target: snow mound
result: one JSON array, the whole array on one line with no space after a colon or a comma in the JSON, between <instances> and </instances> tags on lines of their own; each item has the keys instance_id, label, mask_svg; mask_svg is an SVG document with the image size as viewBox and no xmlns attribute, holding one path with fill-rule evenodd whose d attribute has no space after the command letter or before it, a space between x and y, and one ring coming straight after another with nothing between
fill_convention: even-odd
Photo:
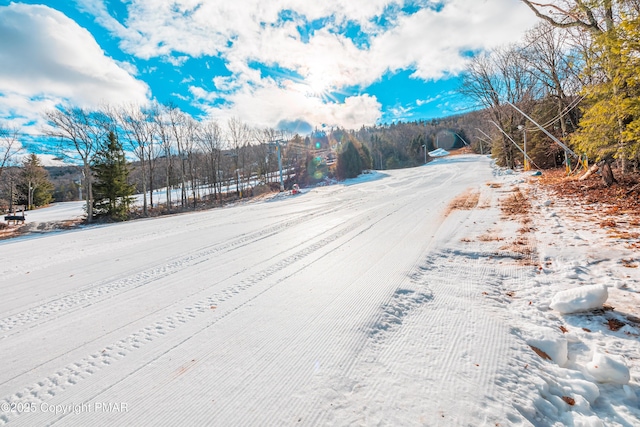
<instances>
[{"instance_id":1,"label":"snow mound","mask_svg":"<svg viewBox=\"0 0 640 427\"><path fill-rule=\"evenodd\" d=\"M565 338L555 331L548 328L540 328L534 332L526 341L529 346L537 348L546 354L555 363L562 367L565 366L568 360L568 342Z\"/></svg>"},{"instance_id":2,"label":"snow mound","mask_svg":"<svg viewBox=\"0 0 640 427\"><path fill-rule=\"evenodd\" d=\"M600 397L600 392L598 386L593 382L578 378L557 378L557 380L562 389L563 395L580 396L591 405L593 405L598 397Z\"/></svg>"},{"instance_id":3,"label":"snow mound","mask_svg":"<svg viewBox=\"0 0 640 427\"><path fill-rule=\"evenodd\" d=\"M601 307L606 301L608 297L607 287L604 285L591 285L574 288L559 292L553 297L549 307L564 314L567 314L595 309Z\"/></svg>"},{"instance_id":4,"label":"snow mound","mask_svg":"<svg viewBox=\"0 0 640 427\"><path fill-rule=\"evenodd\" d=\"M598 352L594 352L592 361L586 365L587 372L594 377L596 381L603 383L611 383L625 385L629 383L630 379L630 373L629 369L622 358L610 355L606 355Z\"/></svg>"},{"instance_id":5,"label":"snow mound","mask_svg":"<svg viewBox=\"0 0 640 427\"><path fill-rule=\"evenodd\" d=\"M441 148L436 149L436 150L429 152L429 155L432 157L441 157L446 156L450 154L449 152Z\"/></svg>"}]
</instances>

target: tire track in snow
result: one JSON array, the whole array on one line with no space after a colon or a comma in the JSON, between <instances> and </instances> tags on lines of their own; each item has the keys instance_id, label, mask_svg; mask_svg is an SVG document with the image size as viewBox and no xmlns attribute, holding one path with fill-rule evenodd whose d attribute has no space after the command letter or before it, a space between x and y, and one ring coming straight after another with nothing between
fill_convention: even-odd
<instances>
[{"instance_id":1,"label":"tire track in snow","mask_svg":"<svg viewBox=\"0 0 640 427\"><path fill-rule=\"evenodd\" d=\"M373 213L365 212L348 223L333 227L333 232L328 236L284 258L273 256L280 260L268 268L253 274L236 285L232 285L208 297L200 299L188 305L182 310L127 336L113 344L105 347L102 351L93 353L79 361L66 365L45 378L8 397L1 401L13 405L34 403L38 406L101 370L108 368L131 353L160 338L164 338L171 332L211 311L211 307L225 302L288 267L298 262L371 221ZM163 353L164 354L190 339L196 334L208 328L278 284L276 282L249 299L233 305L198 331ZM0 415L0 425L4 425L21 414L13 412ZM388 213L379 221L392 214Z\"/></svg>"},{"instance_id":2,"label":"tire track in snow","mask_svg":"<svg viewBox=\"0 0 640 427\"><path fill-rule=\"evenodd\" d=\"M22 312L16 313L0 320L0 341L11 335L6 333L14 329L27 325L34 327L55 319L104 300L146 285L165 277L179 272L201 262L205 262L210 257L220 253L236 250L260 240L274 236L284 229L299 225L314 219L318 214L307 214L292 220L286 220L264 229L252 233L248 233L223 243L209 246L158 265L147 270L113 280L104 281L86 286L79 290L57 298ZM324 211L321 215L331 214L335 209ZM353 207L357 203L351 203L344 209Z\"/></svg>"},{"instance_id":3,"label":"tire track in snow","mask_svg":"<svg viewBox=\"0 0 640 427\"><path fill-rule=\"evenodd\" d=\"M477 250L468 254L446 249L426 257L410 276L412 286L399 287L388 303L383 305L373 323L371 338L359 353L343 378L335 382L350 391L331 408L362 408L357 415L340 409L329 421L326 414L317 414L314 423L341 422L356 424L379 424L431 423L440 419L444 424L472 425L482 419L495 418L502 422L501 414L483 414L482 396L492 399L505 363L511 351L509 327L491 315L491 310L482 299L482 292L497 279L495 271L477 255L483 245L477 244ZM469 413L459 405L464 401L477 403L475 419L461 419L459 414ZM416 359L422 362L406 365L396 357L401 354L412 354L411 359L416 352L423 356ZM456 390L453 395L425 389L423 384L450 384L443 391ZM398 409L398 418L384 418L389 406ZM410 420L402 418L403 413L424 414L424 418ZM416 408L407 408L417 399L421 405ZM410 395L411 399L403 399L402 395Z\"/></svg>"},{"instance_id":4,"label":"tire track in snow","mask_svg":"<svg viewBox=\"0 0 640 427\"><path fill-rule=\"evenodd\" d=\"M402 207L397 207L391 212L388 211L390 206L382 210L376 209L382 213L374 213L370 212L365 215L369 217L365 219L362 225L366 224L367 226L358 230L354 230L355 235L347 238L340 243L340 247L345 244L371 229L376 224L385 218L389 216ZM226 358L232 357L234 365L240 364L246 359L251 357L267 345L271 344L272 337L261 337L259 339L252 343L251 352L247 354L244 353L231 355ZM291 382L295 383L295 382L300 380L300 376L295 372L294 365L287 368L290 371L291 375L287 375L286 378L279 380L277 386L279 389L290 387ZM270 353L270 357L261 358L256 362L259 366L252 364L252 368L262 373L263 369L268 369L270 364L276 356ZM235 374L232 372L223 372L221 375L216 377L216 384L227 383L230 376ZM198 364L205 363L206 359L212 356L202 355L194 355L190 353L187 358L190 360L194 357ZM301 346L295 345L296 348L308 348L317 344L316 341L309 341L310 337L305 337L308 338L299 344ZM190 337L195 337L198 333L207 329L210 325L192 333ZM234 403L230 402L229 404L214 412L219 415L223 409ZM157 357L163 356L169 352L174 350L177 346ZM229 363L229 361L217 360L218 363ZM246 377L246 383L250 383L252 378ZM156 390L164 385L161 384L153 388ZM249 408L244 408L243 413L249 412ZM232 383L234 384L243 383L239 380ZM305 369L304 366L298 366L297 369ZM257 410L256 410L255 414L265 413ZM173 378L168 374L162 377ZM332 331L325 331L330 336ZM262 294L270 289L270 288L263 290ZM232 393L237 390L230 390L227 392ZM338 232L337 235L342 235L344 232ZM296 271L290 274L293 275L298 273ZM289 264L290 262L286 260L285 264ZM319 317L321 314L317 314L315 318ZM260 295L256 295L253 299L257 298ZM194 420L190 418L188 423ZM127 380L124 377L121 381ZM248 371L245 375L250 375ZM316 260L312 262L317 262L320 260ZM180 397L176 396L176 400ZM332 251L336 249L337 248L333 248ZM237 388L235 385L233 389ZM332 238L328 240L334 240ZM272 288L275 284L271 286ZM308 365L306 367L308 370Z\"/></svg>"},{"instance_id":5,"label":"tire track in snow","mask_svg":"<svg viewBox=\"0 0 640 427\"><path fill-rule=\"evenodd\" d=\"M261 352L274 340L273 336L261 336L256 341L252 341L251 352L231 355L225 357L233 360L233 364L242 365L252 360L251 366L254 371L262 373L272 368L272 363L279 356L273 353L267 355L270 357L261 357L254 361L255 354ZM288 389L302 378L301 371L308 372L309 365L303 363L299 361L289 361L290 365L287 366L288 375L283 378L279 378L275 387L278 390ZM242 393L242 390L238 390L238 384L249 384L254 380L252 372L248 371L243 374L243 378L230 382L231 378L236 376L237 372L224 372L216 377L216 384L232 384L232 389L216 390L223 395ZM250 402L249 407L242 407L243 417L235 417L235 422L250 425L258 425L265 411L260 400ZM399 208L395 208L394 211L383 214L377 214L368 218L359 225L367 224L365 228L360 229L357 233L349 237L333 250L347 244L369 230L378 223L395 213ZM309 336L296 336L295 343L289 343L302 352L311 347L317 345L317 340ZM235 399L229 398L226 402L216 407L216 409L210 416L216 418L222 414L235 412L233 406L238 403ZM303 328L312 324L325 313L333 301L349 290L350 286L343 290L330 301L317 313L303 325L298 325L297 328ZM208 354L197 357L199 363L203 363L212 355ZM190 418L186 424L200 424L205 421ZM332 335L331 330L325 330L323 335L327 337ZM289 404L285 410L289 411L293 408ZM302 268L294 272L290 276L297 274ZM262 292L268 291L274 285ZM254 418L248 415L254 413ZM372 222L372 218L377 218Z\"/></svg>"},{"instance_id":6,"label":"tire track in snow","mask_svg":"<svg viewBox=\"0 0 640 427\"><path fill-rule=\"evenodd\" d=\"M223 297L216 299L214 294L212 299L200 299L194 304L189 304L184 310L166 318L167 328L160 322L156 322L152 325L142 329L137 333L127 336L125 340L118 341L115 345L105 346L104 351L93 353L88 357L79 362L67 366L62 370L57 370L53 379L48 377L50 384L45 381L42 387L38 381L38 387L33 387L26 389L33 398L41 396L47 400L51 396L60 396L60 390L64 391L72 387L76 387L81 383L86 383L84 374L74 375L81 368L86 368L95 372L84 371L91 375L109 368L113 368L116 362L131 353L125 353L122 347L133 352L155 340L156 344L159 338L166 339L174 330L187 324L194 326L193 320L200 317L203 313L210 309L209 303L224 301ZM229 298L237 296L239 287L231 286L225 289L228 293ZM264 276L257 274L252 276L256 282L241 290L248 289L264 280ZM226 315L252 300L245 300L227 310ZM129 377L132 373L127 375L92 397L96 397L113 386ZM72 381L65 382L61 380L53 381L58 377L67 378L75 375ZM344 229L334 234L336 241L345 233ZM163 353L164 355L187 340L183 340ZM204 330L220 319L216 319L199 330ZM49 385L49 391L53 390L53 395L45 391ZM20 394L25 398L26 394L16 392L16 398ZM309 252L314 254L319 248ZM293 258L290 262L297 262ZM143 369L144 365L136 370ZM364 224L368 220L362 220ZM195 335L189 335L189 339ZM86 366L85 361L88 363L89 367ZM56 387L60 387L59 391Z\"/></svg>"}]
</instances>

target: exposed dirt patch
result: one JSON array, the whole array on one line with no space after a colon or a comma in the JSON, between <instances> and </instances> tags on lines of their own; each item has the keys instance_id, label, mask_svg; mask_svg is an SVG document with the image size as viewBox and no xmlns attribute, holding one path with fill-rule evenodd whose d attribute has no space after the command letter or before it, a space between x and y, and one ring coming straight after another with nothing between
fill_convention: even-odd
<instances>
[{"instance_id":1,"label":"exposed dirt patch","mask_svg":"<svg viewBox=\"0 0 640 427\"><path fill-rule=\"evenodd\" d=\"M530 222L529 213L531 209L531 205L528 198L523 194L519 187L514 187L512 194L506 197L501 200L501 209L504 216L509 219L517 219L526 224Z\"/></svg>"},{"instance_id":2,"label":"exposed dirt patch","mask_svg":"<svg viewBox=\"0 0 640 427\"><path fill-rule=\"evenodd\" d=\"M504 238L499 236L494 233L489 232L485 234L483 234L478 236L478 240L483 242L500 241L506 240Z\"/></svg>"},{"instance_id":3,"label":"exposed dirt patch","mask_svg":"<svg viewBox=\"0 0 640 427\"><path fill-rule=\"evenodd\" d=\"M27 222L21 225L10 225L0 229L0 240L12 238L34 233L44 233L54 231L74 229L85 223L84 219L79 218L77 219L60 221L44 222Z\"/></svg>"},{"instance_id":4,"label":"exposed dirt patch","mask_svg":"<svg viewBox=\"0 0 640 427\"><path fill-rule=\"evenodd\" d=\"M448 207L446 211L447 216L451 211L456 210L470 210L476 208L478 205L480 193L476 191L468 190L463 193L452 200Z\"/></svg>"}]
</instances>

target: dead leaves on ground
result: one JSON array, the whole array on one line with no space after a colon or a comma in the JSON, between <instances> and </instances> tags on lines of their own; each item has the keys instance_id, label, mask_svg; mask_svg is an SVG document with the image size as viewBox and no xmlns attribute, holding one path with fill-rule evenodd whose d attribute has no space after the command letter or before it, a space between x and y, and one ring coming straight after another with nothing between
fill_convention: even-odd
<instances>
[{"instance_id":1,"label":"dead leaves on ground","mask_svg":"<svg viewBox=\"0 0 640 427\"><path fill-rule=\"evenodd\" d=\"M623 174L618 170L614 170L618 183L610 187L605 187L601 179L595 176L585 181L579 181L573 177L566 177L564 170L546 170L539 180L541 184L550 189L558 198L570 200L574 208L590 215L599 216L596 220L601 228L616 228L626 221L631 228L640 224L640 187L638 183L640 179L640 174L636 173Z\"/></svg>"},{"instance_id":2,"label":"dead leaves on ground","mask_svg":"<svg viewBox=\"0 0 640 427\"><path fill-rule=\"evenodd\" d=\"M607 325L611 331L617 331L626 325L622 322L616 319L612 318L613 319L608 319Z\"/></svg>"},{"instance_id":3,"label":"dead leaves on ground","mask_svg":"<svg viewBox=\"0 0 640 427\"><path fill-rule=\"evenodd\" d=\"M531 209L531 205L527 197L522 192L519 187L515 187L512 194L501 201L501 208L503 215L509 218L517 217L525 224L531 221L528 216Z\"/></svg>"},{"instance_id":4,"label":"dead leaves on ground","mask_svg":"<svg viewBox=\"0 0 640 427\"><path fill-rule=\"evenodd\" d=\"M469 210L473 209L478 206L479 199L480 195L479 192L468 190L463 193L454 199L452 201L449 205L447 212L448 213L454 210Z\"/></svg>"},{"instance_id":5,"label":"dead leaves on ground","mask_svg":"<svg viewBox=\"0 0 640 427\"><path fill-rule=\"evenodd\" d=\"M534 346L530 345L530 348L540 357L545 360L552 360L550 356L547 353L540 349Z\"/></svg>"}]
</instances>

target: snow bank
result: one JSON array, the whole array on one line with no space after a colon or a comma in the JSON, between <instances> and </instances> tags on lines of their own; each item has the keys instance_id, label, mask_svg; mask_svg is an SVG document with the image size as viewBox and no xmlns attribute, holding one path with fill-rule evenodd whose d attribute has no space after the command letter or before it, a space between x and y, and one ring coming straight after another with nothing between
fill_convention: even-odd
<instances>
[{"instance_id":1,"label":"snow bank","mask_svg":"<svg viewBox=\"0 0 640 427\"><path fill-rule=\"evenodd\" d=\"M629 369L622 358L610 355L606 355L598 352L594 352L592 361L586 365L587 372L594 377L595 380L602 383L611 383L625 385L629 383L630 379L630 373Z\"/></svg>"},{"instance_id":2,"label":"snow bank","mask_svg":"<svg viewBox=\"0 0 640 427\"><path fill-rule=\"evenodd\" d=\"M558 293L552 298L550 308L565 314L591 310L601 307L606 301L608 297L607 287L604 285L590 285L566 290Z\"/></svg>"},{"instance_id":3,"label":"snow bank","mask_svg":"<svg viewBox=\"0 0 640 427\"><path fill-rule=\"evenodd\" d=\"M446 156L450 154L449 152L441 148L436 149L436 150L429 152L429 155L432 157L441 157Z\"/></svg>"},{"instance_id":4,"label":"snow bank","mask_svg":"<svg viewBox=\"0 0 640 427\"><path fill-rule=\"evenodd\" d=\"M526 339L528 345L543 351L550 359L561 367L565 366L568 360L568 341L556 331L549 328L539 328Z\"/></svg>"}]
</instances>

